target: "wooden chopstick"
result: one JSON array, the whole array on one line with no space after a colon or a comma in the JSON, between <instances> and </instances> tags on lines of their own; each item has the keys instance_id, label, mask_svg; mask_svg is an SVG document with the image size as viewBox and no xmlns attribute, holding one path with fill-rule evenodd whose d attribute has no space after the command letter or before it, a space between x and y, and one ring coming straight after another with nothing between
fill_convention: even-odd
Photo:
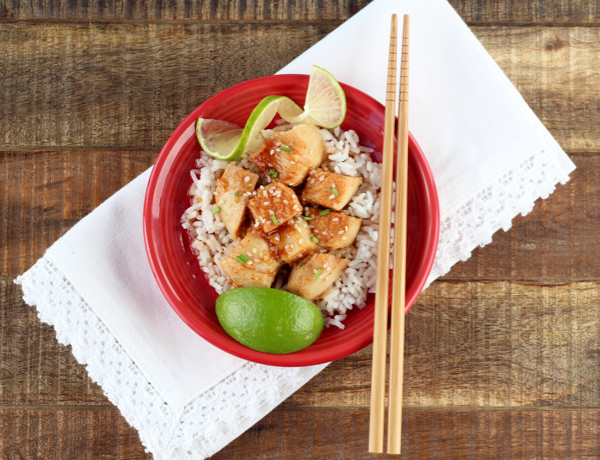
<instances>
[{"instance_id":1,"label":"wooden chopstick","mask_svg":"<svg viewBox=\"0 0 600 460\"><path fill-rule=\"evenodd\" d=\"M383 453L384 435L385 401L387 325L389 292L390 237L393 171L395 104L397 83L396 79L397 63L397 17L394 13L392 17L388 69L384 130L382 182L379 227L374 327L370 417L369 436L369 453Z\"/></svg>"},{"instance_id":2,"label":"wooden chopstick","mask_svg":"<svg viewBox=\"0 0 600 460\"><path fill-rule=\"evenodd\" d=\"M393 273L392 308L390 350L390 368L388 406L388 425L387 454L401 454L401 449L403 387L404 342L405 330L405 292L406 268L407 198L408 164L408 98L409 76L409 51L410 19L408 15L404 15L398 115L398 147L396 171L396 186Z\"/></svg>"}]
</instances>

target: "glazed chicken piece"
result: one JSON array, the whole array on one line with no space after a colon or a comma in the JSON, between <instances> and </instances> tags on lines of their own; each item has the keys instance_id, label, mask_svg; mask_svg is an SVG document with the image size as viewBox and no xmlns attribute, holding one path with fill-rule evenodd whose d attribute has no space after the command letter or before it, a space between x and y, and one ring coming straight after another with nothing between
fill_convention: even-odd
<instances>
[{"instance_id":1,"label":"glazed chicken piece","mask_svg":"<svg viewBox=\"0 0 600 460\"><path fill-rule=\"evenodd\" d=\"M341 213L328 210L322 210L315 208L310 208L307 213L310 219L309 224L311 233L318 239L318 245L329 250L347 247L353 244L362 224L362 218L357 218Z\"/></svg>"},{"instance_id":2,"label":"glazed chicken piece","mask_svg":"<svg viewBox=\"0 0 600 460\"><path fill-rule=\"evenodd\" d=\"M274 182L257 190L256 195L249 201L248 205L256 223L255 226L261 228L263 233L267 234L275 230L302 212L302 208L298 199L294 191L282 183Z\"/></svg>"},{"instance_id":3,"label":"glazed chicken piece","mask_svg":"<svg viewBox=\"0 0 600 460\"><path fill-rule=\"evenodd\" d=\"M350 201L364 180L360 177L355 177L336 174L324 169L317 169L309 172L305 187L301 196L302 200L306 202L316 204L339 211L343 209Z\"/></svg>"},{"instance_id":4,"label":"glazed chicken piece","mask_svg":"<svg viewBox=\"0 0 600 460\"><path fill-rule=\"evenodd\" d=\"M215 198L216 204L220 209L220 216L230 234L236 239L240 236L240 233L244 219L247 205L250 199L251 193L254 189L258 181L259 176L245 169L230 163L227 167L221 178L217 180L217 187L215 193Z\"/></svg>"},{"instance_id":5,"label":"glazed chicken piece","mask_svg":"<svg viewBox=\"0 0 600 460\"><path fill-rule=\"evenodd\" d=\"M263 236L256 232L250 231L245 237L220 263L225 273L235 287L270 287L274 280L281 263L273 256L268 242Z\"/></svg>"},{"instance_id":6,"label":"glazed chicken piece","mask_svg":"<svg viewBox=\"0 0 600 460\"><path fill-rule=\"evenodd\" d=\"M318 128L312 125L299 125L289 131L276 133L251 154L251 160L265 177L270 177L275 181L281 182L289 186L297 186L303 182L309 170L317 167L322 163L324 148L322 138Z\"/></svg>"},{"instance_id":7,"label":"glazed chicken piece","mask_svg":"<svg viewBox=\"0 0 600 460\"><path fill-rule=\"evenodd\" d=\"M332 255L325 253L317 253L302 261L294 267L289 278L286 290L302 297L307 300L313 300L323 294L326 290L330 288L335 281L347 267L350 261L344 258L338 258Z\"/></svg>"},{"instance_id":8,"label":"glazed chicken piece","mask_svg":"<svg viewBox=\"0 0 600 460\"><path fill-rule=\"evenodd\" d=\"M319 251L320 247L313 241L309 224L305 220L300 217L296 217L270 234L267 237L277 252L277 257L281 262L289 264L294 262L302 258L311 253Z\"/></svg>"}]
</instances>

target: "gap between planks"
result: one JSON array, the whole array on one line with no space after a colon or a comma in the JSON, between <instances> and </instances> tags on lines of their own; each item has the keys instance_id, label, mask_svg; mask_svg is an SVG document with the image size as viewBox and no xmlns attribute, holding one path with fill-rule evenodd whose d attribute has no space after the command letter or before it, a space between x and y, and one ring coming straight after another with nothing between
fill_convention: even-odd
<instances>
[{"instance_id":1,"label":"gap between planks","mask_svg":"<svg viewBox=\"0 0 600 460\"><path fill-rule=\"evenodd\" d=\"M56 19L9 18L0 20L0 24L13 24L17 23L34 24L126 24L148 25L169 24L195 24L218 25L265 25L320 26L339 26L349 19L255 19L181 19L128 19L124 18L114 19L102 19L66 18ZM524 22L498 21L466 21L467 26L472 27L585 27L600 27L600 21L588 22L534 22L528 21Z\"/></svg>"}]
</instances>

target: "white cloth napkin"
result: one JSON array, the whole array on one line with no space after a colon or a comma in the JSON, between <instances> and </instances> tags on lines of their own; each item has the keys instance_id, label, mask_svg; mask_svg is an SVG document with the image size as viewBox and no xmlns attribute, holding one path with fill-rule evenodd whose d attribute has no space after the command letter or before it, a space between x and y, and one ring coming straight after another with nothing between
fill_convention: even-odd
<instances>
[{"instance_id":1,"label":"white cloth napkin","mask_svg":"<svg viewBox=\"0 0 600 460\"><path fill-rule=\"evenodd\" d=\"M168 306L153 280L144 249L142 226L142 206L149 170L120 190L55 243L31 269L15 281L23 286L25 302L37 306L41 320L54 325L60 343L71 344L74 354L139 434L143 443L156 459L202 459L224 447L325 367L279 368L250 363L221 352L193 333ZM454 263L468 258L475 246L487 244L499 228L509 229L513 216L530 211L536 198L546 198L559 182L565 183L574 166L453 9L443 0L376 0L283 69L280 73L308 73L313 63L326 68L339 79L362 90L379 100L384 101L390 18L392 13L411 15L411 86L409 127L425 152L437 182L441 211L441 231L439 249L429 282L447 272Z\"/></svg>"}]
</instances>

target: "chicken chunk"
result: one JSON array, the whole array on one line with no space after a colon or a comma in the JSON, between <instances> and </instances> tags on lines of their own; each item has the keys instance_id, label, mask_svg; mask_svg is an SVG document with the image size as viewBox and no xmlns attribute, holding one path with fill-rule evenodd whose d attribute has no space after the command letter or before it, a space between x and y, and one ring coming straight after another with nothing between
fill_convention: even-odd
<instances>
[{"instance_id":1,"label":"chicken chunk","mask_svg":"<svg viewBox=\"0 0 600 460\"><path fill-rule=\"evenodd\" d=\"M268 239L277 251L277 257L284 263L292 263L300 259L313 252L320 250L320 247L312 240L309 225L304 219L297 217L279 228L275 231L268 235Z\"/></svg>"},{"instance_id":2,"label":"chicken chunk","mask_svg":"<svg viewBox=\"0 0 600 460\"><path fill-rule=\"evenodd\" d=\"M326 253L316 253L294 267L289 278L286 290L292 293L299 295L307 300L313 300L323 294L326 290L330 288L335 281L347 267L350 261L344 258L341 259Z\"/></svg>"},{"instance_id":3,"label":"chicken chunk","mask_svg":"<svg viewBox=\"0 0 600 460\"><path fill-rule=\"evenodd\" d=\"M264 187L257 191L256 195L249 201L248 205L255 220L265 234L269 233L283 225L291 219L302 213L302 209L299 201L294 191L282 183L275 182Z\"/></svg>"},{"instance_id":4,"label":"chicken chunk","mask_svg":"<svg viewBox=\"0 0 600 460\"><path fill-rule=\"evenodd\" d=\"M317 127L310 125L299 125L288 131L275 134L252 153L251 159L263 175L290 186L296 186L303 182L309 170L319 166L322 162L324 149L321 135Z\"/></svg>"},{"instance_id":5,"label":"chicken chunk","mask_svg":"<svg viewBox=\"0 0 600 460\"><path fill-rule=\"evenodd\" d=\"M230 253L227 257L221 260L221 266L233 285L237 287L270 287L274 279L281 264L273 255L268 241L261 235L256 232L251 231L246 236Z\"/></svg>"},{"instance_id":6,"label":"chicken chunk","mask_svg":"<svg viewBox=\"0 0 600 460\"><path fill-rule=\"evenodd\" d=\"M289 146L296 155L308 160L309 169L314 169L319 167L323 161L325 150L322 137L319 128L314 125L308 125L305 124L296 126L290 130L276 134L278 140L284 145Z\"/></svg>"},{"instance_id":7,"label":"chicken chunk","mask_svg":"<svg viewBox=\"0 0 600 460\"><path fill-rule=\"evenodd\" d=\"M310 231L318 240L318 245L329 250L347 247L353 244L362 224L362 219L349 216L345 214L326 210L311 208L307 214L312 219L309 223Z\"/></svg>"},{"instance_id":8,"label":"chicken chunk","mask_svg":"<svg viewBox=\"0 0 600 460\"><path fill-rule=\"evenodd\" d=\"M355 177L336 174L323 169L317 169L309 172L305 187L301 196L303 201L310 203L316 204L339 211L343 209L350 201L364 180L360 177Z\"/></svg>"},{"instance_id":9,"label":"chicken chunk","mask_svg":"<svg viewBox=\"0 0 600 460\"><path fill-rule=\"evenodd\" d=\"M245 215L247 205L250 199L250 194L254 189L258 181L259 176L245 169L230 163L227 167L221 178L217 181L217 187L215 193L215 198L216 204L220 209L220 216L230 234L236 239L240 236L240 232Z\"/></svg>"}]
</instances>

